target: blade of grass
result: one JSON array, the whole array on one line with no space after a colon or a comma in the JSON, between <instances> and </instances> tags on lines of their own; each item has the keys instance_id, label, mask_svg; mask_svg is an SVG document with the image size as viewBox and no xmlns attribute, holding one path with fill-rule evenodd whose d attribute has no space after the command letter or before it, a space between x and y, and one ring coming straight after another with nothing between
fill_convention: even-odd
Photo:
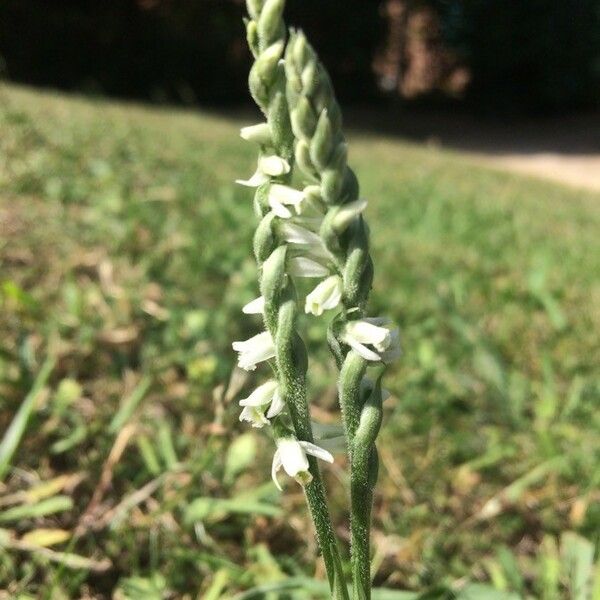
<instances>
[{"instance_id":1,"label":"blade of grass","mask_svg":"<svg viewBox=\"0 0 600 600\"><path fill-rule=\"evenodd\" d=\"M36 378L30 391L25 398L4 435L0 444L0 480L3 478L10 466L10 462L18 446L25 431L27 424L35 406L35 402L39 393L47 381L55 365L55 358L49 357L45 361Z\"/></svg>"},{"instance_id":2,"label":"blade of grass","mask_svg":"<svg viewBox=\"0 0 600 600\"><path fill-rule=\"evenodd\" d=\"M24 519L43 517L52 514L69 510L73 507L73 501L71 497L63 495L59 495L39 502L35 504L17 506L9 509L0 514L0 523L5 523L13 521L18 521Z\"/></svg>"},{"instance_id":3,"label":"blade of grass","mask_svg":"<svg viewBox=\"0 0 600 600\"><path fill-rule=\"evenodd\" d=\"M109 431L112 435L116 433L122 428L132 415L135 410L143 399L148 391L152 382L150 377L146 376L145 375L127 398L123 402L119 409L111 421L109 427Z\"/></svg>"}]
</instances>

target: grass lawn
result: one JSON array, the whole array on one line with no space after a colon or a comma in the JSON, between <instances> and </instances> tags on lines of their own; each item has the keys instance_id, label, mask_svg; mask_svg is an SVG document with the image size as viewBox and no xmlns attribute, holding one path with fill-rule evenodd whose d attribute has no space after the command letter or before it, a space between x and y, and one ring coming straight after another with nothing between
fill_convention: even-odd
<instances>
[{"instance_id":1,"label":"grass lawn","mask_svg":"<svg viewBox=\"0 0 600 600\"><path fill-rule=\"evenodd\" d=\"M289 578L324 577L308 527L301 488L290 484L281 496L270 482L271 441L239 425L236 399L256 381L235 371L230 342L258 332L257 320L240 316L240 307L258 294L251 242L255 220L249 191L232 183L254 171L255 149L238 139L239 121L191 111L164 110L72 98L3 85L0 89L0 441L0 585L9 598L206 598L321 598L321 592L247 592L252 588ZM592 574L600 521L600 195L475 167L457 155L350 131L351 158L367 198L376 273L372 312L389 314L402 328L404 356L385 379L390 391L380 449L382 461L374 522L374 573L378 588L416 590L463 581L490 583L502 598L589 599L581 586ZM325 421L335 415L334 367L320 347L324 333L308 318L302 323L312 356L311 372L315 417ZM340 462L325 470L338 532L347 537L344 503L349 485ZM600 565L596 563L596 597L600 599ZM495 598L490 590L469 597Z\"/></svg>"}]
</instances>

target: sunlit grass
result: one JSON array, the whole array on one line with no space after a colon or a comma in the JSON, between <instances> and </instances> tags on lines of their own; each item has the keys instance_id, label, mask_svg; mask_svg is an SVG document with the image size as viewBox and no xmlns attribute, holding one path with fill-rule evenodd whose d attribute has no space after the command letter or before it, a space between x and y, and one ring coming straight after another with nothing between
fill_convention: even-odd
<instances>
[{"instance_id":1,"label":"sunlit grass","mask_svg":"<svg viewBox=\"0 0 600 600\"><path fill-rule=\"evenodd\" d=\"M109 595L118 584L122 598L162 598L168 589L178 597L226 598L257 585L313 574L313 550L305 547L303 499L293 488L280 497L268 479L271 445L260 433L239 435L236 391L253 383L232 375L234 358L228 342L256 331L256 323L240 314L240 307L256 295L255 268L249 257L254 220L249 193L231 182L253 172L254 150L237 140L240 119L91 101L4 87L0 91L0 433L1 438L48 358L54 365L48 384L38 396L0 492L0 587L14 594L79 596L85 583L94 593ZM571 530L594 541L600 526L600 416L600 196L475 167L458 155L358 133L351 138L351 158L368 199L377 274L372 306L397 320L403 332L404 357L387 379L391 392L380 449L382 466L375 518L376 586L417 589L466 577L537 598L570 597L566 573L549 582L543 578L544 566L556 556L560 533ZM317 418L327 419L336 397L328 386L334 372L325 354L314 357L311 369ZM342 471L335 467L326 474L335 507L348 485ZM305 319L309 347L324 333ZM5 518L8 511L24 508L19 519ZM335 512L338 525L345 528L345 515Z\"/></svg>"}]
</instances>

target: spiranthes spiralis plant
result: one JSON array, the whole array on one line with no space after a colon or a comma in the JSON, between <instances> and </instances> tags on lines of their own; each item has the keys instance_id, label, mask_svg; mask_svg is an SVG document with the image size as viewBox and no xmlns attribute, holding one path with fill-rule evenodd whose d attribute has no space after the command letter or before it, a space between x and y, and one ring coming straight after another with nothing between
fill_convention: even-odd
<instances>
[{"instance_id":1,"label":"spiranthes spiralis plant","mask_svg":"<svg viewBox=\"0 0 600 600\"><path fill-rule=\"evenodd\" d=\"M328 344L339 369L338 390L346 449L350 465L351 563L353 597L362 600L370 598L370 519L378 466L376 442L382 419L382 403L385 393L380 384L384 366L399 354L398 331L385 319L367 317L366 306L373 279L373 266L368 247L368 230L363 214L368 202L360 198L357 178L347 164L347 147L342 130L342 118L328 74L302 32L287 32L283 19L285 0L248 0L247 39L255 60L249 75L249 91L266 118L264 122L241 129L242 138L258 145L257 171L247 180L237 180L240 184L255 188L254 205L259 221L254 238L254 254L258 264L261 296L244 307L243 313L262 314L265 330L248 340L234 343L240 368L253 371L263 360L271 363L273 376L240 402L240 419L260 428L269 426L275 442L272 477L280 490L278 474L281 469L303 486L321 549L333 598L348 599L348 588L327 505L326 495L316 458L333 463L333 456L326 447L339 444L340 440L311 421L307 391L308 351L298 330L298 313L302 305L306 313L321 317L327 310L335 315L328 326ZM301 303L295 285L300 277L317 280L314 288ZM367 377L368 367L376 367L374 377Z\"/></svg>"}]
</instances>

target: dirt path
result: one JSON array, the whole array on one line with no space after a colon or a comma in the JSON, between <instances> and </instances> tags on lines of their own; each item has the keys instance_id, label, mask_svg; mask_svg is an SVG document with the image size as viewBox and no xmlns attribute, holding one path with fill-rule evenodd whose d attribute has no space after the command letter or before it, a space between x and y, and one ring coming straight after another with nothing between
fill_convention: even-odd
<instances>
[{"instance_id":1,"label":"dirt path","mask_svg":"<svg viewBox=\"0 0 600 600\"><path fill-rule=\"evenodd\" d=\"M580 188L600 191L600 113L563 117L528 119L509 119L476 117L462 114L454 115L447 113L404 113L396 110L369 112L358 112L350 117L355 119L359 129L366 129L465 152L481 164L552 180Z\"/></svg>"},{"instance_id":2,"label":"dirt path","mask_svg":"<svg viewBox=\"0 0 600 600\"><path fill-rule=\"evenodd\" d=\"M504 155L492 156L481 154L475 154L474 158L490 166L552 180L571 186L600 191L600 154L592 155L583 154L567 155L555 153L545 153L523 154L514 153Z\"/></svg>"}]
</instances>

